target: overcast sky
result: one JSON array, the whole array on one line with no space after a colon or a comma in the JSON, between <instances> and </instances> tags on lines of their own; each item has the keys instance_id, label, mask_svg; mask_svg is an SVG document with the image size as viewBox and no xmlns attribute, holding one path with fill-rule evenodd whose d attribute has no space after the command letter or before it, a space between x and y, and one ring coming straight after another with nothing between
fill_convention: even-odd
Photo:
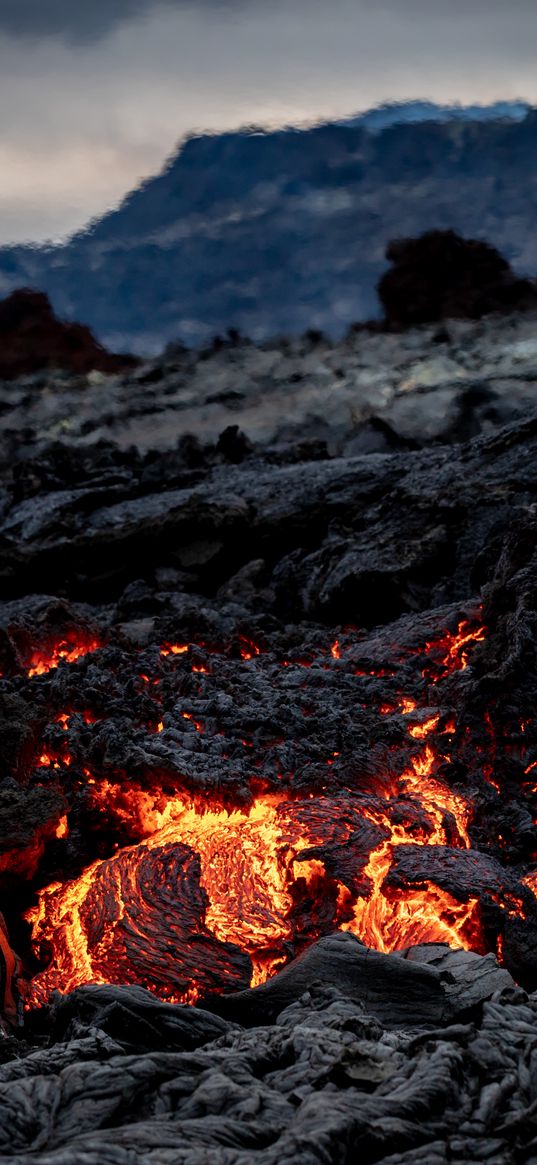
<instances>
[{"instance_id":1,"label":"overcast sky","mask_svg":"<svg viewBox=\"0 0 537 1165\"><path fill-rule=\"evenodd\" d=\"M156 172L184 134L196 129L223 129L250 122L274 124L350 114L387 100L422 97L440 101L482 102L518 98L537 102L537 0L327 0L116 0L0 0L0 242L61 237L114 204L143 177Z\"/></svg>"}]
</instances>

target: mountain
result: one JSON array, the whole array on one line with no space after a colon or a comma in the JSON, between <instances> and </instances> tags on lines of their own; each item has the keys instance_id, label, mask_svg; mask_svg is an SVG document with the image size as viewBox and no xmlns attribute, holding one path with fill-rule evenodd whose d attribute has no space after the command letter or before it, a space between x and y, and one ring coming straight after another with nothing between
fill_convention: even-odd
<instances>
[{"instance_id":1,"label":"mountain","mask_svg":"<svg viewBox=\"0 0 537 1165\"><path fill-rule=\"evenodd\" d=\"M257 339L278 333L297 333L314 326L341 335L351 322L380 314L375 285L386 268L385 249L389 240L435 228L452 228L463 235L488 240L502 252L518 274L537 274L537 112L518 103L503 103L490 109L439 111L433 120L427 103L385 108L349 121L265 132L258 128L188 138L160 174L142 183L119 206L58 247L15 246L0 248L0 295L27 284L47 292L58 315L86 322L107 347L152 353L171 340L200 343L232 326Z\"/></svg>"},{"instance_id":2,"label":"mountain","mask_svg":"<svg viewBox=\"0 0 537 1165\"><path fill-rule=\"evenodd\" d=\"M528 103L520 101L500 101L487 105L474 104L469 106L453 105L441 105L428 101L409 101L405 102L388 102L364 113L342 120L339 124L362 126L372 132L377 132L395 124L428 121L444 122L453 120L468 121L487 121L507 118L511 120L519 120L525 117L531 108Z\"/></svg>"}]
</instances>

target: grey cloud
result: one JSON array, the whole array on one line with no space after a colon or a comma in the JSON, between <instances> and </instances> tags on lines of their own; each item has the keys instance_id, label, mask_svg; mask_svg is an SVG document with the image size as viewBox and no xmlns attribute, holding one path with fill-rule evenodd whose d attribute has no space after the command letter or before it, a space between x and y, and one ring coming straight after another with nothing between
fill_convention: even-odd
<instances>
[{"instance_id":1,"label":"grey cloud","mask_svg":"<svg viewBox=\"0 0 537 1165\"><path fill-rule=\"evenodd\" d=\"M92 41L106 34L112 27L143 14L155 7L151 0L83 0L79 2L75 0L0 0L0 30L9 35L35 39L49 36L78 41ZM174 0L167 1L174 4Z\"/></svg>"},{"instance_id":2,"label":"grey cloud","mask_svg":"<svg viewBox=\"0 0 537 1165\"><path fill-rule=\"evenodd\" d=\"M8 35L35 40L45 37L54 37L74 42L91 42L100 39L116 26L141 16L149 15L158 8L192 9L196 7L215 12L223 9L243 6L245 0L0 0L0 31Z\"/></svg>"},{"instance_id":3,"label":"grey cloud","mask_svg":"<svg viewBox=\"0 0 537 1165\"><path fill-rule=\"evenodd\" d=\"M0 32L16 37L37 40L48 36L74 42L93 42L100 39L117 26L163 9L217 14L238 11L245 15L252 12L279 8L283 0L0 0ZM382 12L399 20L424 20L428 24L438 18L463 16L490 19L505 11L505 0L452 0L448 8L447 0L354 0L354 17L367 16L376 10L377 15ZM517 13L521 18L535 10L535 0L511 0L510 17L516 21ZM290 14L295 9L307 13L308 5L304 0L286 0L285 6ZM315 0L308 0L309 4L315 7Z\"/></svg>"}]
</instances>

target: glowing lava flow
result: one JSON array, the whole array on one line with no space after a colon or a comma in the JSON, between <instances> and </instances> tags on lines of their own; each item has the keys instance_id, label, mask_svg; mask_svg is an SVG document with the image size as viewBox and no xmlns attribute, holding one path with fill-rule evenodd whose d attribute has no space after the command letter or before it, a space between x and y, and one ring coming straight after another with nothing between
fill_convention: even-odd
<instances>
[{"instance_id":1,"label":"glowing lava flow","mask_svg":"<svg viewBox=\"0 0 537 1165\"><path fill-rule=\"evenodd\" d=\"M413 760L411 768L402 775L401 786L427 813L429 831L411 834L407 825L391 823L386 815L382 822L389 831L389 837L371 853L365 873L372 886L371 893L354 904L352 921L344 925L370 946L388 952L413 943L436 941L480 950L483 944L478 916L478 898L460 902L429 882L419 889L391 892L384 886L393 863L394 847L402 845L457 845L470 848L468 829L470 813L464 798L452 791L433 776L437 758L432 748L427 744L421 756ZM426 650L434 649L446 652L441 661L446 674L468 667L468 645L485 639L485 627L473 629L463 620L454 634L448 632L439 642L426 644ZM434 713L425 720L409 727L409 735L416 739L424 739L437 728L441 715ZM416 702L403 696L398 704L402 713L407 716L416 710ZM457 840L447 833L446 822L450 819L456 824Z\"/></svg>"},{"instance_id":2,"label":"glowing lava flow","mask_svg":"<svg viewBox=\"0 0 537 1165\"><path fill-rule=\"evenodd\" d=\"M399 847L433 846L469 849L469 805L435 775L438 762L448 758L436 753L426 737L441 731L448 735L454 725L440 728L441 714L436 708L418 708L415 700L400 694L395 706L381 705L380 713L408 717L407 731L413 750L421 743L402 775L371 794L346 788L331 795L303 794L293 801L271 794L258 796L251 807L231 809L129 784L90 781L89 800L126 828L136 843L92 864L75 881L50 885L40 892L37 906L28 913L34 947L53 956L29 987L29 1003L44 1003L53 987L66 991L87 982L141 983L168 999L194 1000L201 992L261 983L290 956L317 935L338 927L352 931L367 944L388 952L417 942L438 941L480 950L483 946L476 898L460 901L428 880L402 887L391 877ZM432 661L426 676L433 681L467 666L470 644L483 640L484 630L461 623L455 635L449 632L425 648ZM254 661L259 650L245 640L241 652L242 660ZM187 654L186 644L163 646L162 656ZM333 661L341 661L343 649L337 640L329 650ZM56 837L66 837L67 823L62 818ZM204 727L189 713L181 713L202 732ZM68 714L60 714L57 721L68 728ZM206 667L195 665L191 670L205 673Z\"/></svg>"},{"instance_id":3,"label":"glowing lava flow","mask_svg":"<svg viewBox=\"0 0 537 1165\"><path fill-rule=\"evenodd\" d=\"M48 650L45 649L33 652L30 659L27 673L29 677L33 677L45 674L58 667L61 662L72 663L82 657L99 649L101 644L96 640L74 642L63 641Z\"/></svg>"},{"instance_id":4,"label":"glowing lava flow","mask_svg":"<svg viewBox=\"0 0 537 1165\"><path fill-rule=\"evenodd\" d=\"M85 982L127 982L132 974L131 959L137 936L149 945L155 937L144 929L144 908L148 907L147 885L139 877L140 866L165 891L163 880L167 864L178 847L200 856L202 899L198 918L188 917L188 927L168 926L162 911L159 923L164 948L180 939L181 949L176 955L179 970L174 979L173 960L155 976L150 951L145 972L138 970L137 981L160 990L166 997L194 1001L200 987L211 985L199 964L200 936L213 936L222 943L232 943L252 958L253 984L264 981L282 961L280 945L291 937L289 914L293 903L291 888L296 878L303 878L316 863L300 863L295 872L294 859L298 850L306 848L306 840L298 835L290 845L273 798L259 798L250 811L201 810L177 798L168 801L163 811L156 809L153 795L133 788L130 801L137 817L137 827L151 834L135 846L124 848L116 857L93 863L76 881L51 885L41 893L38 906L26 915L33 925L34 943L52 942L55 951L52 965L33 979L27 1001L36 1004L45 1001L55 986L67 991ZM100 886L103 892L97 918L91 916L91 897ZM118 816L128 816L126 795L118 790ZM180 887L173 886L177 916L181 917ZM104 795L112 802L115 790L109 785ZM155 851L155 866L143 860ZM136 908L129 914L129 891ZM223 971L225 967L225 953L222 949Z\"/></svg>"},{"instance_id":5,"label":"glowing lava flow","mask_svg":"<svg viewBox=\"0 0 537 1165\"><path fill-rule=\"evenodd\" d=\"M372 886L367 898L360 898L354 905L352 921L343 925L368 945L387 952L419 942L446 942L453 946L481 949L482 941L477 913L478 899L473 897L466 903L460 902L428 881L421 888L390 891L385 884L392 866L395 847L405 845L454 845L453 836L448 837L446 821L450 819L456 823L457 835L455 844L469 848L470 842L468 835L469 810L463 798L448 789L432 775L436 760L432 749L427 745L422 756L414 759L411 769L403 774L401 780L402 791L408 793L425 813L426 828L410 831L408 824L393 824L386 813L377 819L389 832L389 837L372 852L364 872Z\"/></svg>"}]
</instances>

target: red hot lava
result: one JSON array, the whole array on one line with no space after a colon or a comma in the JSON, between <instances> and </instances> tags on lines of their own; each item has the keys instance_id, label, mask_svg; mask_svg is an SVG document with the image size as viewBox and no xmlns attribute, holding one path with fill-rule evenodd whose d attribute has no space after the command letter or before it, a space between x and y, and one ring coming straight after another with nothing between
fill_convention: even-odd
<instances>
[{"instance_id":1,"label":"red hot lava","mask_svg":"<svg viewBox=\"0 0 537 1165\"><path fill-rule=\"evenodd\" d=\"M374 795L353 789L289 798L266 794L255 796L249 806L233 809L182 793L167 796L156 778L150 790L133 783L90 781L87 790L95 806L106 808L107 818L127 825L136 842L89 866L76 880L46 886L28 915L35 950L48 950L49 964L34 977L29 990L28 1003L44 1003L53 987L66 991L88 982L141 983L168 999L192 1001L205 992L262 983L292 955L320 934L339 928L350 930L367 944L387 952L418 942L440 941L476 950L485 950L477 895L460 900L430 881L400 887L390 878L399 847L431 846L469 849L470 805L439 778L438 770L448 753L438 752L426 738L438 733L441 713L431 708L421 712L414 700L401 693L394 708L382 704L380 713L407 716L408 738L414 749L409 766ZM456 632L426 646L425 652L438 662L427 664L431 681L467 667L472 644L483 640L485 630L462 623ZM162 656L187 655L188 644L164 645ZM260 650L245 642L242 659L255 662ZM341 661L344 650L337 640L328 651L333 661ZM68 824L62 818L56 836L65 836ZM454 725L445 725L443 739L448 740ZM57 719L67 727L67 713ZM207 671L197 663L191 671ZM30 674L41 674L33 664Z\"/></svg>"},{"instance_id":2,"label":"red hot lava","mask_svg":"<svg viewBox=\"0 0 537 1165\"><path fill-rule=\"evenodd\" d=\"M97 650L101 645L96 639L89 639L85 641L63 641L47 650L34 652L31 656L27 670L29 678L45 674L59 666L60 662L64 661L69 664L88 654Z\"/></svg>"}]
</instances>

